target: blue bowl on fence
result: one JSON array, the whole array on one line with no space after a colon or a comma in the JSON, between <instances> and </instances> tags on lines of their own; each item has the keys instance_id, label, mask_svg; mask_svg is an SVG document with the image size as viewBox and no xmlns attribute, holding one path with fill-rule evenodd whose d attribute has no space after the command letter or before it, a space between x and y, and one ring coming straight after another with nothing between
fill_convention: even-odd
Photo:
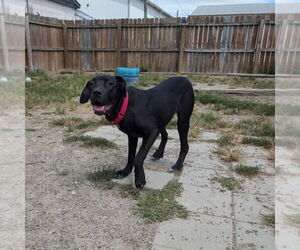
<instances>
[{"instance_id":1,"label":"blue bowl on fence","mask_svg":"<svg viewBox=\"0 0 300 250\"><path fill-rule=\"evenodd\" d=\"M140 68L128 68L118 67L117 69L116 67L115 74L116 76L127 77L138 77L140 74Z\"/></svg>"}]
</instances>

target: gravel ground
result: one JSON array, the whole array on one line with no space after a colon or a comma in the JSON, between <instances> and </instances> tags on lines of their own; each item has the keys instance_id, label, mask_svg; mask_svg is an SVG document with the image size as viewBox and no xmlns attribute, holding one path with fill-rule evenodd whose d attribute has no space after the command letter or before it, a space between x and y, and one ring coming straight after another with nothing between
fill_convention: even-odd
<instances>
[{"instance_id":1,"label":"gravel ground","mask_svg":"<svg viewBox=\"0 0 300 250\"><path fill-rule=\"evenodd\" d=\"M118 189L98 188L86 178L88 173L94 171L96 167L111 165L122 168L126 161L126 153L119 150L93 148L89 149L81 147L76 144L66 144L62 142L65 132L65 128L48 126L49 120L53 119L54 115L43 115L43 111L31 111L31 116L27 116L26 123L27 130L26 135L26 249L107 249L112 247L119 249L149 249L155 233L156 224L145 224L143 220L134 214L137 201L131 198L122 198ZM68 171L68 175L59 175L57 171ZM37 130L33 132L29 132L28 128Z\"/></svg>"}]
</instances>

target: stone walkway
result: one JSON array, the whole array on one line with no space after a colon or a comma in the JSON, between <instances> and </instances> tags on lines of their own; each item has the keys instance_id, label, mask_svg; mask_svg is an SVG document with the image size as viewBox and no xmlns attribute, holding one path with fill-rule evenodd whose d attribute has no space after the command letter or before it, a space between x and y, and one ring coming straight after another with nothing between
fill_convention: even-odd
<instances>
[{"instance_id":1,"label":"stone walkway","mask_svg":"<svg viewBox=\"0 0 300 250\"><path fill-rule=\"evenodd\" d=\"M218 139L219 135L214 133L204 132L197 141L190 141L190 150L182 173L179 179L183 187L183 192L177 200L191 212L188 219L176 219L164 222L159 224L152 246L152 250L173 249L205 249L209 250L238 249L244 250L249 249L274 249L274 229L263 224L263 215L269 215L274 213L274 178L275 170L273 165L268 159L269 153L261 148L250 146L244 146L240 149L244 155L243 163L252 166L260 166L265 174L250 178L238 176L233 170L237 164L227 164L220 160L214 152L218 148L217 144L210 141ZM109 139L121 146L127 146L126 136L116 129L109 127L101 127L95 131L87 133L87 135ZM176 130L168 130L170 139L167 145L164 160L160 161L162 165L172 166L176 159L179 149L179 142ZM146 174L148 179L146 187L160 189L172 178L171 174L147 170ZM224 188L220 184L211 182L212 177L233 177L241 182L241 188L236 191L230 191ZM151 163L148 158L145 163L145 168ZM126 183L133 181L129 179L120 181ZM159 145L159 139L154 145Z\"/></svg>"}]
</instances>

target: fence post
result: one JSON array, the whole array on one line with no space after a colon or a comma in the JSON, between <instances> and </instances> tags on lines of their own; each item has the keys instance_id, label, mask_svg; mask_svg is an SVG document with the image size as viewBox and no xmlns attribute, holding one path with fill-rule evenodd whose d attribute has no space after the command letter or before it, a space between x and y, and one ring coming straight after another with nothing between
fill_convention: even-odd
<instances>
[{"instance_id":1,"label":"fence post","mask_svg":"<svg viewBox=\"0 0 300 250\"><path fill-rule=\"evenodd\" d=\"M9 70L9 59L7 43L6 29L5 18L5 14L2 13L0 17L0 31L2 51L3 63L4 70L7 71Z\"/></svg>"},{"instance_id":2,"label":"fence post","mask_svg":"<svg viewBox=\"0 0 300 250\"><path fill-rule=\"evenodd\" d=\"M186 27L181 24L180 29L180 34L179 49L180 47L179 54L178 71L178 73L182 73L183 72L183 68L184 52L184 40L186 31Z\"/></svg>"},{"instance_id":3,"label":"fence post","mask_svg":"<svg viewBox=\"0 0 300 250\"><path fill-rule=\"evenodd\" d=\"M262 72L258 72L261 70L259 62L260 60L262 45L262 39L265 29L265 19L261 19L260 22L258 30L257 38L256 41L255 46L254 63L254 67L253 73L264 73Z\"/></svg>"},{"instance_id":4,"label":"fence post","mask_svg":"<svg viewBox=\"0 0 300 250\"><path fill-rule=\"evenodd\" d=\"M29 22L29 18L26 14L25 25L26 42L27 55L28 63L28 70L31 71L33 70L33 60L32 51L31 40L31 36Z\"/></svg>"},{"instance_id":5,"label":"fence post","mask_svg":"<svg viewBox=\"0 0 300 250\"><path fill-rule=\"evenodd\" d=\"M118 67L122 66L122 56L121 52L122 42L122 20L118 20L117 22L116 37L116 67Z\"/></svg>"},{"instance_id":6,"label":"fence post","mask_svg":"<svg viewBox=\"0 0 300 250\"><path fill-rule=\"evenodd\" d=\"M68 67L67 63L68 59L67 61L68 49L68 38L67 25L64 21L63 26L63 38L64 54L64 69L67 69Z\"/></svg>"}]
</instances>

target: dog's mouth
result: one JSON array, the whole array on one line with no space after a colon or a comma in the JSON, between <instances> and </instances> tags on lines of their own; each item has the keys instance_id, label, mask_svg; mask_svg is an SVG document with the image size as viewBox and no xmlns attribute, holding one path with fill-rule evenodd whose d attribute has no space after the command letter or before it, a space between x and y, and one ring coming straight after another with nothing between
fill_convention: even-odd
<instances>
[{"instance_id":1,"label":"dog's mouth","mask_svg":"<svg viewBox=\"0 0 300 250\"><path fill-rule=\"evenodd\" d=\"M111 105L106 105L102 106L98 105L93 105L93 109L96 114L104 114L110 109Z\"/></svg>"}]
</instances>

